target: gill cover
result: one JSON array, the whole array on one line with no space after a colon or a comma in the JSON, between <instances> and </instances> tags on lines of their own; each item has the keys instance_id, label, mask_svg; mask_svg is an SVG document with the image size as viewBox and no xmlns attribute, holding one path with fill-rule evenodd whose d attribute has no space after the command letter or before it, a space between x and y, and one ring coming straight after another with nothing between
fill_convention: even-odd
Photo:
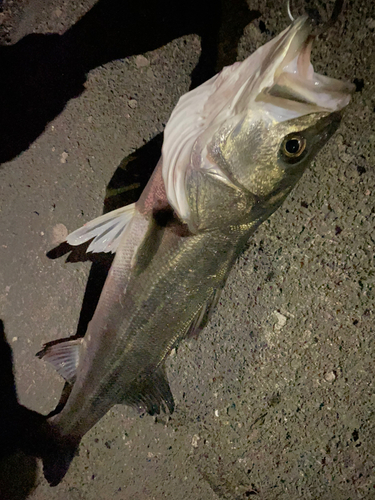
<instances>
[{"instance_id":1,"label":"gill cover","mask_svg":"<svg viewBox=\"0 0 375 500\"><path fill-rule=\"evenodd\" d=\"M189 224L191 213L186 192L186 174L192 169L208 170L228 185L229 180L214 161L207 147L217 132L227 127L233 128L241 122L249 110L256 121L262 120L266 125L285 121L319 111L333 112L341 110L349 103L352 85L315 73L310 62L310 55L313 38L313 24L306 15L295 20L292 25L268 43L261 47L245 60L224 68L221 72L197 88L181 97L166 126L162 152L163 178L169 202L183 222Z\"/></svg>"}]
</instances>

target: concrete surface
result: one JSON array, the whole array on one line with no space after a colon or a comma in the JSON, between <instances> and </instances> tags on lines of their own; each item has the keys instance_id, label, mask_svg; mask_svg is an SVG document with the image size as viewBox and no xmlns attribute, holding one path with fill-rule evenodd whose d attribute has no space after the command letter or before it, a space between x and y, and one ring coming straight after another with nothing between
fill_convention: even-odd
<instances>
[{"instance_id":1,"label":"concrete surface","mask_svg":"<svg viewBox=\"0 0 375 500\"><path fill-rule=\"evenodd\" d=\"M375 3L353 0L348 6L340 23L314 45L313 60L316 70L334 77L356 82L357 90L340 129L281 208L257 232L233 270L215 314L198 341L183 342L168 362L168 374L177 407L172 417L139 417L131 408L116 406L83 440L79 453L62 484L51 490L32 459L14 454L3 467L14 487L0 493L0 499L28 497L33 500L124 499L142 500L187 498L194 500L257 498L267 500L319 499L324 500L375 499L374 277L375 113ZM120 162L160 133L179 97L189 89L192 72L201 54L200 36L191 31L145 53L135 53L91 69L77 98L68 101L26 150L0 167L0 316L13 352L17 391L22 404L44 414L54 409L64 385L55 371L34 356L44 342L75 334L91 263L65 263L64 259L49 260L45 253L63 240L67 233L102 213L106 188ZM2 51L31 33L65 33L95 2L38 1L2 2ZM253 17L238 40L238 59L242 59L287 26L284 1L248 0ZM220 31L220 51L225 54L225 31Z\"/></svg>"}]
</instances>

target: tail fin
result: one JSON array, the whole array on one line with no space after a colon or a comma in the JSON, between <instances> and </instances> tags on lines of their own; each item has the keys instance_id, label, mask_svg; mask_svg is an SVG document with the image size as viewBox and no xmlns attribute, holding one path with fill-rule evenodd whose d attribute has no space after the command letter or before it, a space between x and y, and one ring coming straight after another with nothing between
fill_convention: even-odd
<instances>
[{"instance_id":1,"label":"tail fin","mask_svg":"<svg viewBox=\"0 0 375 500\"><path fill-rule=\"evenodd\" d=\"M24 409L27 413L29 423L24 430L21 449L31 455L42 459L44 476L51 486L55 486L59 484L67 472L72 461L77 452L78 447L80 442L80 438L61 435L57 426L52 423L49 418L33 412L33 418L30 417L31 410Z\"/></svg>"},{"instance_id":2,"label":"tail fin","mask_svg":"<svg viewBox=\"0 0 375 500\"><path fill-rule=\"evenodd\" d=\"M78 447L80 439L62 438L57 426L47 417L25 407L18 402L13 372L12 351L6 339L3 323L0 319L0 461L20 450L31 457L43 459L45 476L51 485L57 485L66 473ZM0 495L1 499L5 498L3 490L10 487L13 492L13 478L8 475L1 469L0 486L1 490ZM5 496L9 498L15 495ZM19 483L16 491L20 488Z\"/></svg>"},{"instance_id":3,"label":"tail fin","mask_svg":"<svg viewBox=\"0 0 375 500\"><path fill-rule=\"evenodd\" d=\"M66 474L75 455L76 455L80 440L69 437L63 437L57 434L57 432L55 428L51 426L53 436L51 441L50 439L50 446L45 451L42 456L44 475L50 486L55 486L59 484Z\"/></svg>"},{"instance_id":4,"label":"tail fin","mask_svg":"<svg viewBox=\"0 0 375 500\"><path fill-rule=\"evenodd\" d=\"M45 477L51 486L56 486L64 477L77 450L80 440L69 438L62 438L56 427L53 426L45 416L24 407L16 403L13 408L9 409L10 415L6 418L0 418L0 460L17 450L21 450L29 456L42 459L44 467L44 473Z\"/></svg>"}]
</instances>

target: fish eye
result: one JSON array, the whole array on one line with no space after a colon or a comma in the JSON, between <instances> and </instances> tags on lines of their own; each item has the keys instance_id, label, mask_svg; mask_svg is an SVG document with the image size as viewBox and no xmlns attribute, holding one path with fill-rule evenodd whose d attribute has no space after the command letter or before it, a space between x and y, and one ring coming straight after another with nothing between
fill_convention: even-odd
<instances>
[{"instance_id":1,"label":"fish eye","mask_svg":"<svg viewBox=\"0 0 375 500\"><path fill-rule=\"evenodd\" d=\"M288 158L297 158L304 152L306 145L306 139L302 137L296 136L288 136L283 141L281 149L283 154Z\"/></svg>"}]
</instances>

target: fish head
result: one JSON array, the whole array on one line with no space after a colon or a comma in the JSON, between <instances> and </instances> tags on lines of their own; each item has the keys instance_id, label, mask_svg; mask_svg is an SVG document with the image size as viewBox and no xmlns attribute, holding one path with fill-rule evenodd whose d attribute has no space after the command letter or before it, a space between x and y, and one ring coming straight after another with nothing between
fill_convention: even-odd
<instances>
[{"instance_id":1,"label":"fish head","mask_svg":"<svg viewBox=\"0 0 375 500\"><path fill-rule=\"evenodd\" d=\"M223 133L210 144L210 156L219 167L221 171L215 173L217 178L221 177L223 182L230 182L242 191L250 193L256 201L273 200L283 200L294 186L312 160L338 128L341 120L341 111L330 112L326 111L317 111L281 122L276 120L266 112L262 112L255 116L250 112L226 133Z\"/></svg>"},{"instance_id":2,"label":"fish head","mask_svg":"<svg viewBox=\"0 0 375 500\"><path fill-rule=\"evenodd\" d=\"M354 88L352 84L315 73L310 58L315 28L314 22L306 15L294 20L291 26L275 38L260 48L244 61L225 68L221 73L181 98L166 127L163 149L163 176L169 201L179 216L193 230L204 219L204 227L215 225L215 203L228 212L245 211L243 198L237 196L238 204L230 203L230 194L241 192L249 201L248 206L256 205L264 208L263 220L279 206L296 183L307 166L336 130L340 122L342 112L349 102ZM222 202L227 196L226 209Z\"/></svg>"}]
</instances>

